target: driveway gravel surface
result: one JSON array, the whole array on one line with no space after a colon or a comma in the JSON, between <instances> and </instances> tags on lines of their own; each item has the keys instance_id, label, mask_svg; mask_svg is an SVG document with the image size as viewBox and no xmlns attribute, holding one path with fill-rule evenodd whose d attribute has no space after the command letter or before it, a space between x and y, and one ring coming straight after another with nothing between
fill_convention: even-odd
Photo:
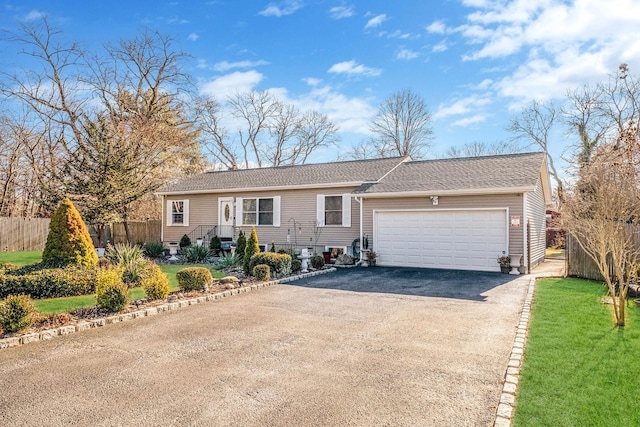
<instances>
[{"instance_id":1,"label":"driveway gravel surface","mask_svg":"<svg viewBox=\"0 0 640 427\"><path fill-rule=\"evenodd\" d=\"M149 317L0 351L0 425L23 426L67 425L126 426L158 425L229 426L492 426L528 280L525 276L378 267L349 269L258 290Z\"/></svg>"}]
</instances>

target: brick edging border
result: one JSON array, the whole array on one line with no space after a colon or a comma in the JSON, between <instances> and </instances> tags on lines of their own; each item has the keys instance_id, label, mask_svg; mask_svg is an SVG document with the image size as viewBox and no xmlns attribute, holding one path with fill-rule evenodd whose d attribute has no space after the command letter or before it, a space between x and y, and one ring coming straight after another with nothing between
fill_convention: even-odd
<instances>
[{"instance_id":1,"label":"brick edging border","mask_svg":"<svg viewBox=\"0 0 640 427\"><path fill-rule=\"evenodd\" d=\"M281 279L257 283L249 286L237 288L216 293L173 302L167 302L157 306L145 308L128 313L116 314L106 317L78 322L77 324L64 326L52 329L48 329L16 337L12 337L0 339L0 349L10 348L34 342L50 340L58 336L68 335L74 333L105 326L110 324L123 322L145 317L156 315L166 311L176 310L180 308L207 302L217 300L239 294L249 292L281 283L286 283L292 281L327 273L335 272L337 268L330 268L288 277Z\"/></svg>"}]
</instances>

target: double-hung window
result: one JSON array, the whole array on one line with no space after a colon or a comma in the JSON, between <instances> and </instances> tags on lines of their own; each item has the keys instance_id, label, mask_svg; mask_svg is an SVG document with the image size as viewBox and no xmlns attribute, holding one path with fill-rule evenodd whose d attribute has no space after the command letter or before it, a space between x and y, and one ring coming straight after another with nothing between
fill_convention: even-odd
<instances>
[{"instance_id":1,"label":"double-hung window","mask_svg":"<svg viewBox=\"0 0 640 427\"><path fill-rule=\"evenodd\" d=\"M167 200L167 208L166 217L168 226L189 226L189 200Z\"/></svg>"},{"instance_id":2,"label":"double-hung window","mask_svg":"<svg viewBox=\"0 0 640 427\"><path fill-rule=\"evenodd\" d=\"M236 205L237 210L236 217L241 219L241 225L261 225L280 226L280 196L266 198L237 198Z\"/></svg>"},{"instance_id":3,"label":"double-hung window","mask_svg":"<svg viewBox=\"0 0 640 427\"><path fill-rule=\"evenodd\" d=\"M346 194L334 195L317 194L317 216L316 221L319 226L334 226L351 227L351 195L347 192Z\"/></svg>"}]
</instances>

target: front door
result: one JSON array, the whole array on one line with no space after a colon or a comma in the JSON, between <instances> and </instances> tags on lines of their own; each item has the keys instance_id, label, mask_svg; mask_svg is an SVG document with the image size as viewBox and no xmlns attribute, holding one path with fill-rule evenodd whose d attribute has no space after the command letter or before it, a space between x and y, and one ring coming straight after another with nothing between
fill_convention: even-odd
<instances>
[{"instance_id":1,"label":"front door","mask_svg":"<svg viewBox=\"0 0 640 427\"><path fill-rule=\"evenodd\" d=\"M234 199L230 197L225 198L219 198L218 236L222 238L233 238L234 232L233 228L234 224L234 207L233 205Z\"/></svg>"}]
</instances>

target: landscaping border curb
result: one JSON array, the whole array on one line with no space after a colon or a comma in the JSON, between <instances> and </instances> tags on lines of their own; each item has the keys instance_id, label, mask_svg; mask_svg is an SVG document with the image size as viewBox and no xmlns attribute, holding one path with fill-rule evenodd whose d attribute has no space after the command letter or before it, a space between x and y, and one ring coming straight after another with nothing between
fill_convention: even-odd
<instances>
[{"instance_id":1,"label":"landscaping border curb","mask_svg":"<svg viewBox=\"0 0 640 427\"><path fill-rule=\"evenodd\" d=\"M559 274L544 272L538 274L534 274L529 277L528 287L519 320L506 372L494 423L494 427L510 427L516 398L516 394L519 381L526 343L531 314L531 309L537 280L546 278L559 277L564 277L565 273L563 266Z\"/></svg>"},{"instance_id":2,"label":"landscaping border curb","mask_svg":"<svg viewBox=\"0 0 640 427\"><path fill-rule=\"evenodd\" d=\"M193 305L209 302L275 285L331 272L335 272L337 268L330 268L288 277L281 279L257 283L247 286L205 295L188 299L170 302L166 302L157 306L145 308L128 313L116 314L106 317L96 319L80 321L76 324L63 326L52 329L48 329L16 337L12 337L0 339L0 350L23 345L34 342L50 340L58 336L62 336L91 329L102 327L108 325L156 315L166 311L170 311Z\"/></svg>"}]
</instances>

